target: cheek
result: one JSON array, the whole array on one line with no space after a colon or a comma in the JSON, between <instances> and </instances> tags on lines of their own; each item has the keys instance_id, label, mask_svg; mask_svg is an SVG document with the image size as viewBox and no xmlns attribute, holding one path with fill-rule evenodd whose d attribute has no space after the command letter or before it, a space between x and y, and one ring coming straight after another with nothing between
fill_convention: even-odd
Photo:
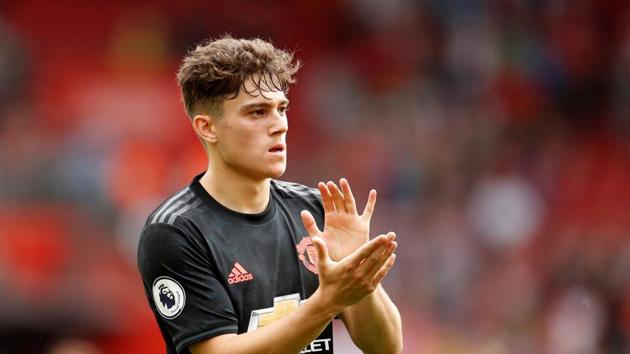
<instances>
[{"instance_id":1,"label":"cheek","mask_svg":"<svg viewBox=\"0 0 630 354\"><path fill-rule=\"evenodd\" d=\"M255 148L256 142L256 136L245 131L241 131L239 132L235 132L232 135L232 139L231 143L232 143L234 149L242 151L251 149Z\"/></svg>"},{"instance_id":2,"label":"cheek","mask_svg":"<svg viewBox=\"0 0 630 354\"><path fill-rule=\"evenodd\" d=\"M227 125L224 132L223 149L226 152L233 154L239 154L235 158L241 159L246 158L256 151L259 144L257 144L258 139L258 135L251 127L233 126Z\"/></svg>"}]
</instances>

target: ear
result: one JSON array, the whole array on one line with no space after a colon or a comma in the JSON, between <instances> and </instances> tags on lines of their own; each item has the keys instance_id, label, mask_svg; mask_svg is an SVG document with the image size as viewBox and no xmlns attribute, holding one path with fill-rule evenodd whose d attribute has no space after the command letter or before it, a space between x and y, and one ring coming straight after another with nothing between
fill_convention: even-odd
<instances>
[{"instance_id":1,"label":"ear","mask_svg":"<svg viewBox=\"0 0 630 354\"><path fill-rule=\"evenodd\" d=\"M216 126L216 119L208 115L195 115L192 120L193 129L194 129L196 133L204 143L204 145L207 143L214 143L217 141Z\"/></svg>"}]
</instances>

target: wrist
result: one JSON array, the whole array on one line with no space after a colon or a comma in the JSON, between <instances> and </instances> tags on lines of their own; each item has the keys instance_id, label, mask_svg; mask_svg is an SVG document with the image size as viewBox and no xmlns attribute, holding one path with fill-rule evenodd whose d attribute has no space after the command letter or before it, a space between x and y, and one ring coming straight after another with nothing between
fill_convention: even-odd
<instances>
[{"instance_id":1,"label":"wrist","mask_svg":"<svg viewBox=\"0 0 630 354\"><path fill-rule=\"evenodd\" d=\"M322 293L321 288L318 288L309 299L308 302L311 303L317 313L322 315L322 316L331 320L340 313L344 310L344 306L338 304L330 297Z\"/></svg>"},{"instance_id":2,"label":"wrist","mask_svg":"<svg viewBox=\"0 0 630 354\"><path fill-rule=\"evenodd\" d=\"M379 292L382 288L381 288L380 283L375 290L367 295L358 302L354 304L343 309L343 313L350 313L356 311L364 311L368 309L380 308L382 305L382 301Z\"/></svg>"}]
</instances>

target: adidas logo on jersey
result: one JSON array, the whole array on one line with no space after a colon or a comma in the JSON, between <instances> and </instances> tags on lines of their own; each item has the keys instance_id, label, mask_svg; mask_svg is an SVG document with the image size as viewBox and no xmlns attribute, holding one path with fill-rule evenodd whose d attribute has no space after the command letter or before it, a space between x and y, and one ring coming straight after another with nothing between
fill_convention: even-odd
<instances>
[{"instance_id":1,"label":"adidas logo on jersey","mask_svg":"<svg viewBox=\"0 0 630 354\"><path fill-rule=\"evenodd\" d=\"M236 261L233 268L228 277L228 283L230 284L234 284L242 282L247 281L253 280L254 276L250 273L242 266L237 262Z\"/></svg>"}]
</instances>

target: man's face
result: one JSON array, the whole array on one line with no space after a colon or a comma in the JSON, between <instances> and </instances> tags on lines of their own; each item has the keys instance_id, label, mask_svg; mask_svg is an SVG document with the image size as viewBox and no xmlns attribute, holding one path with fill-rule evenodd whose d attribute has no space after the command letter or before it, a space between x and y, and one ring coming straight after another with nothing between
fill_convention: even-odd
<instances>
[{"instance_id":1,"label":"man's face","mask_svg":"<svg viewBox=\"0 0 630 354\"><path fill-rule=\"evenodd\" d=\"M224 101L222 118L216 119L217 150L225 166L253 179L277 178L285 172L287 158L286 135L288 128L286 112L288 104L288 100L282 91L266 91L262 94L255 86L251 79L245 80L245 86L234 99L228 99Z\"/></svg>"}]
</instances>

